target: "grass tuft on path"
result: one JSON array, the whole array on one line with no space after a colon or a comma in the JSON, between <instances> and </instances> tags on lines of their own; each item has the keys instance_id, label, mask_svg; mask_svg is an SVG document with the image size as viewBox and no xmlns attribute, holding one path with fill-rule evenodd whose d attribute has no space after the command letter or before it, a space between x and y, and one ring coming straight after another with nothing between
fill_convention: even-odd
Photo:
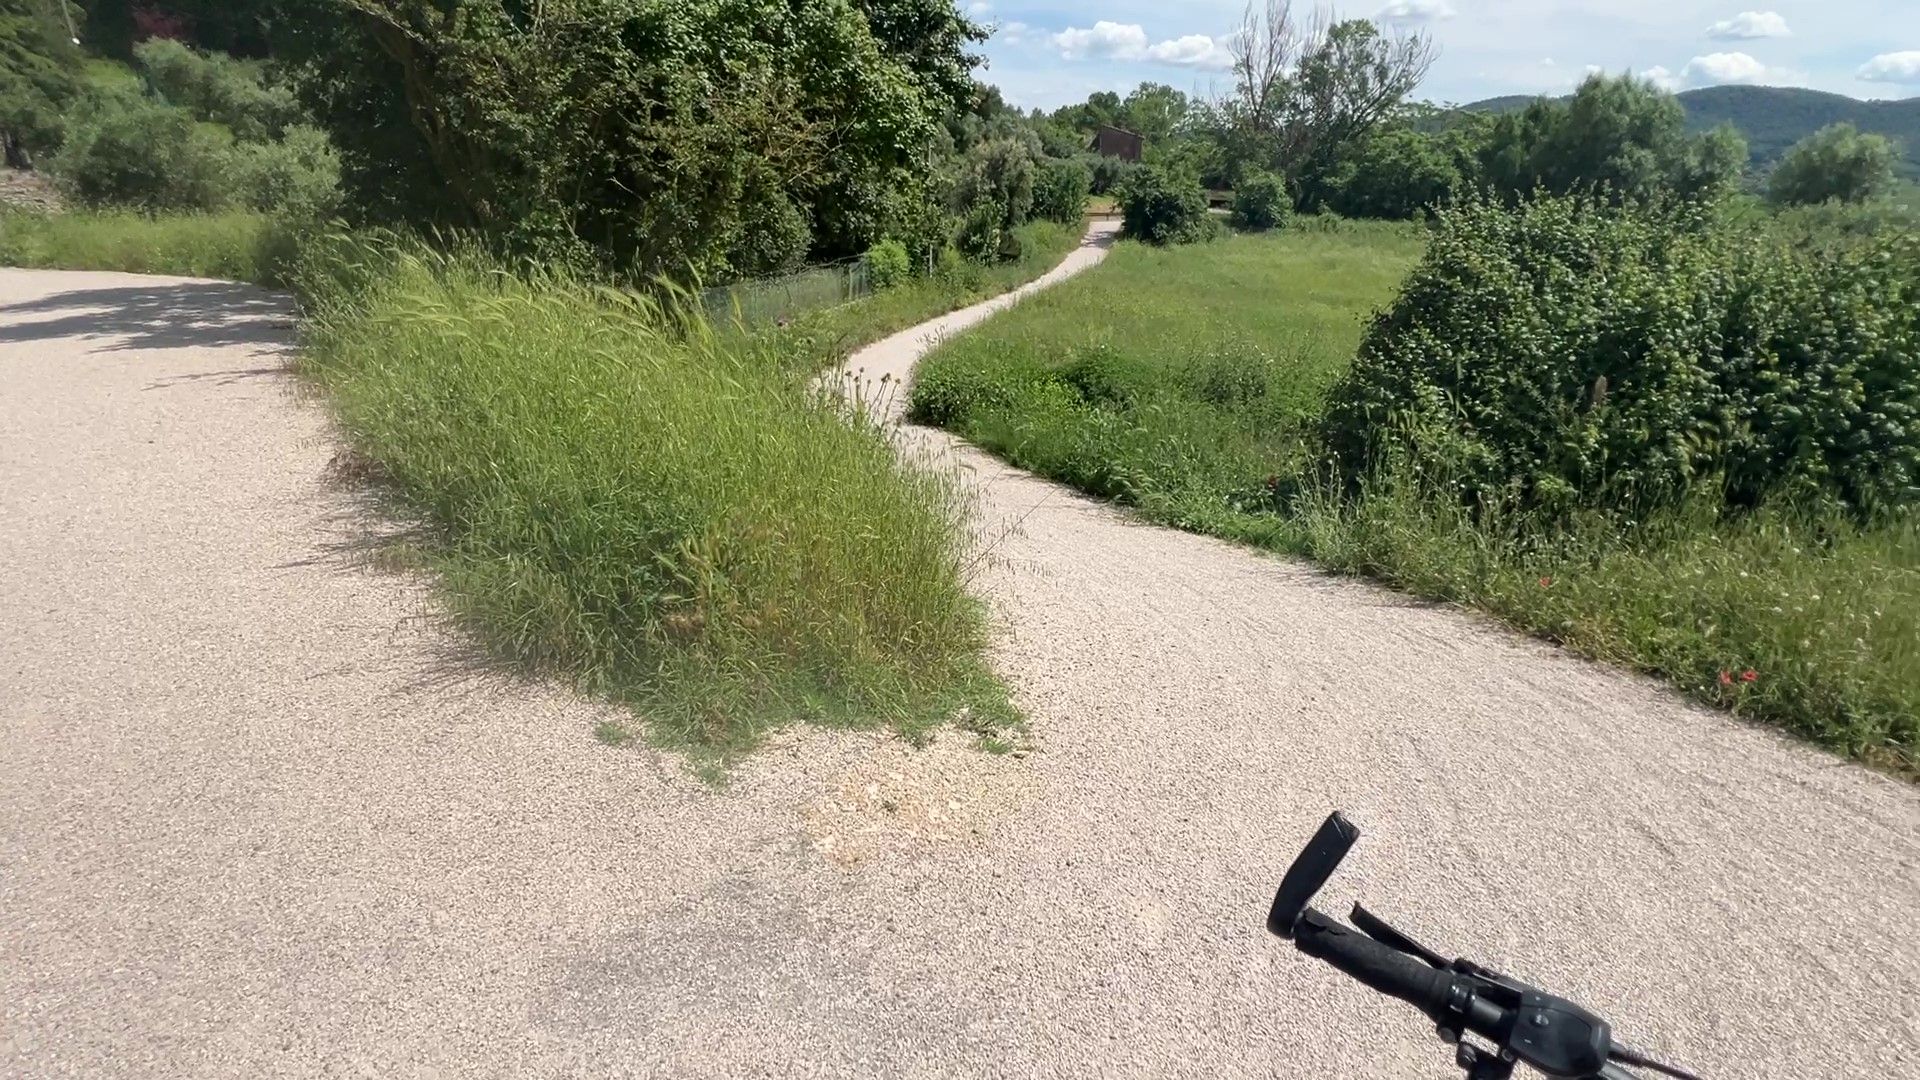
<instances>
[{"instance_id":1,"label":"grass tuft on path","mask_svg":"<svg viewBox=\"0 0 1920 1080\"><path fill-rule=\"evenodd\" d=\"M971 557L965 497L953 478L902 464L883 434L806 389L817 361L794 353L794 340L718 332L685 304L662 303L555 273L516 278L483 259L336 242L303 282L310 297L303 370L328 390L353 448L380 465L400 500L439 531L430 557L454 612L499 654L633 703L655 738L728 756L750 748L765 731L797 718L828 724L887 724L910 738L957 719L984 735L1018 723L1004 691L981 659L988 640L983 606L964 588Z\"/></svg>"}]
</instances>

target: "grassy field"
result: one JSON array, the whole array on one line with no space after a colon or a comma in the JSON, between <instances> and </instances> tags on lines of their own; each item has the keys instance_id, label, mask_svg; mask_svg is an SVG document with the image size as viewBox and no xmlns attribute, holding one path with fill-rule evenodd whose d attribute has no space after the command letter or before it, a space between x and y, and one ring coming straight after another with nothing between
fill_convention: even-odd
<instances>
[{"instance_id":1,"label":"grassy field","mask_svg":"<svg viewBox=\"0 0 1920 1080\"><path fill-rule=\"evenodd\" d=\"M1920 530L1902 521L1863 531L1843 521L1782 510L1726 522L1713 507L1678 510L1628 527L1596 517L1550 541L1519 526L1469 515L1446 491L1446 478L1373 487L1357 498L1337 497L1316 480L1314 425L1326 389L1351 360L1372 311L1388 303L1422 248L1421 234L1402 226L1327 226L1171 250L1122 244L1102 267L1037 298L938 349L923 365L911 404L917 418L949 427L1022 466L1134 507L1153 520L1315 559L1337 571L1371 576L1427 598L1474 606L1585 654L1660 675L1689 694L1895 770L1913 773L1920 739Z\"/></svg>"},{"instance_id":2,"label":"grassy field","mask_svg":"<svg viewBox=\"0 0 1920 1080\"><path fill-rule=\"evenodd\" d=\"M131 212L73 211L52 215L0 210L0 265L28 268L98 270L234 280L281 286L296 248L293 233L265 215L243 211L207 215L187 214L154 217Z\"/></svg>"},{"instance_id":3,"label":"grassy field","mask_svg":"<svg viewBox=\"0 0 1920 1080\"><path fill-rule=\"evenodd\" d=\"M799 717L830 724L886 724L912 737L958 718L985 736L1018 723L1003 690L980 659L987 640L982 610L965 589L964 503L951 479L903 466L880 433L846 422L836 407L805 392L805 376L775 342L726 334L646 300L557 276L522 282L478 260L334 254L355 266L351 288L326 273L313 274L304 371L328 389L352 445L383 472L397 497L436 531L424 548L456 614L499 654L635 704L651 736L725 757L750 747L767 728Z\"/></svg>"}]
</instances>

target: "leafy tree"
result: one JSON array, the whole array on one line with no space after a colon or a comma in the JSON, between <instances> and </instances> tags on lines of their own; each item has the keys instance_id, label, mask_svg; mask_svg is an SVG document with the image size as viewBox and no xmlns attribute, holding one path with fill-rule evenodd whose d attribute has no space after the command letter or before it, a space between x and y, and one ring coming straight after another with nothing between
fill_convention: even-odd
<instances>
[{"instance_id":1,"label":"leafy tree","mask_svg":"<svg viewBox=\"0 0 1920 1080\"><path fill-rule=\"evenodd\" d=\"M966 45L978 32L947 5L914 0L609 0L335 0L327 5L278 0L273 27L275 53L303 67L302 94L339 147L352 200L374 217L477 228L524 250L582 254L638 274L741 274L776 268L806 254L828 257L864 252L915 197L938 121L973 89Z\"/></svg>"},{"instance_id":2,"label":"leafy tree","mask_svg":"<svg viewBox=\"0 0 1920 1080\"><path fill-rule=\"evenodd\" d=\"M1047 159L1040 168L1035 185L1032 214L1036 217L1066 224L1076 223L1082 220L1091 186L1091 172L1080 160L1064 159Z\"/></svg>"},{"instance_id":3,"label":"leafy tree","mask_svg":"<svg viewBox=\"0 0 1920 1080\"><path fill-rule=\"evenodd\" d=\"M1187 95L1165 84L1143 82L1123 100L1118 112L1119 126L1138 134L1150 145L1168 141L1182 132L1186 124L1189 108Z\"/></svg>"},{"instance_id":4,"label":"leafy tree","mask_svg":"<svg viewBox=\"0 0 1920 1080\"><path fill-rule=\"evenodd\" d=\"M1561 194L1590 189L1608 189L1616 200L1647 201L1668 193L1691 199L1710 199L1726 192L1736 181L1747 151L1736 133L1724 128L1690 139L1684 132L1684 111L1674 96L1647 82L1628 76L1595 75L1588 78L1569 100L1536 100L1525 109L1496 118L1479 158L1485 182L1495 190L1514 198L1538 188Z\"/></svg>"},{"instance_id":5,"label":"leafy tree","mask_svg":"<svg viewBox=\"0 0 1920 1080\"><path fill-rule=\"evenodd\" d=\"M1282 179L1273 173L1257 173L1244 179L1235 191L1231 214L1232 223L1235 228L1251 231L1267 231L1281 226L1290 215L1292 207Z\"/></svg>"},{"instance_id":6,"label":"leafy tree","mask_svg":"<svg viewBox=\"0 0 1920 1080\"><path fill-rule=\"evenodd\" d=\"M1318 205L1338 162L1351 145L1388 120L1423 79L1437 55L1431 39L1419 34L1390 36L1365 18L1337 21L1322 11L1301 24L1294 19L1291 0L1268 0L1263 8L1249 5L1244 25L1231 39L1236 81L1233 93L1217 105L1213 118L1234 158L1284 173L1301 205Z\"/></svg>"},{"instance_id":7,"label":"leafy tree","mask_svg":"<svg viewBox=\"0 0 1920 1080\"><path fill-rule=\"evenodd\" d=\"M1206 195L1196 179L1152 165L1144 165L1132 172L1122 184L1120 195L1124 234L1152 244L1188 243L1205 238L1208 213Z\"/></svg>"},{"instance_id":8,"label":"leafy tree","mask_svg":"<svg viewBox=\"0 0 1920 1080\"><path fill-rule=\"evenodd\" d=\"M59 6L65 0L0 0L0 138L7 168L31 168L33 155L58 144L62 128L60 114L81 90L82 53L68 37Z\"/></svg>"},{"instance_id":9,"label":"leafy tree","mask_svg":"<svg viewBox=\"0 0 1920 1080\"><path fill-rule=\"evenodd\" d=\"M1827 126L1793 146L1768 178L1768 199L1780 205L1802 205L1836 201L1851 203L1864 202L1894 187L1896 151L1891 141L1880 135L1861 134L1850 122Z\"/></svg>"},{"instance_id":10,"label":"leafy tree","mask_svg":"<svg viewBox=\"0 0 1920 1080\"><path fill-rule=\"evenodd\" d=\"M1464 154L1460 138L1453 132L1423 132L1408 124L1395 124L1377 132L1364 141L1353 155L1344 160L1329 179L1326 207L1344 216L1404 220L1449 200L1464 190L1467 181L1460 164Z\"/></svg>"}]
</instances>

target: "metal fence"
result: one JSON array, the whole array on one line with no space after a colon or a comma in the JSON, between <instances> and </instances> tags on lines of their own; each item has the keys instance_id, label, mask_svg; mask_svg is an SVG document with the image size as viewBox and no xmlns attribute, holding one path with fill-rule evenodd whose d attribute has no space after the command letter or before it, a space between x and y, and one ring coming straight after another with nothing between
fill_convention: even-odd
<instances>
[{"instance_id":1,"label":"metal fence","mask_svg":"<svg viewBox=\"0 0 1920 1080\"><path fill-rule=\"evenodd\" d=\"M811 266L789 274L743 281L706 290L701 296L707 309L716 318L730 320L737 316L746 326L755 327L771 324L806 311L836 306L867 296L873 291L865 258L854 258L837 263Z\"/></svg>"}]
</instances>

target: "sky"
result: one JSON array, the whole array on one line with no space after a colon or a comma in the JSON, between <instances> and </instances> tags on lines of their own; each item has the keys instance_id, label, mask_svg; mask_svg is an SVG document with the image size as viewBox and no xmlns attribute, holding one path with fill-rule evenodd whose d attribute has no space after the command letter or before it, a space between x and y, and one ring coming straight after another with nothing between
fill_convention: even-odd
<instances>
[{"instance_id":1,"label":"sky","mask_svg":"<svg viewBox=\"0 0 1920 1080\"><path fill-rule=\"evenodd\" d=\"M1803 86L1864 98L1920 97L1920 0L1672 0L1350 0L1333 6L1342 17L1371 17L1385 26L1429 34L1441 52L1417 98L1462 104L1499 95L1567 92L1592 70L1637 72L1675 90L1725 84ZM997 29L983 50L990 64L981 75L1017 107L1054 109L1104 89L1124 94L1145 80L1206 96L1226 91L1232 80L1227 40L1245 12L1246 0L957 0L974 19ZM1312 0L1294 0L1296 18L1312 9Z\"/></svg>"}]
</instances>

